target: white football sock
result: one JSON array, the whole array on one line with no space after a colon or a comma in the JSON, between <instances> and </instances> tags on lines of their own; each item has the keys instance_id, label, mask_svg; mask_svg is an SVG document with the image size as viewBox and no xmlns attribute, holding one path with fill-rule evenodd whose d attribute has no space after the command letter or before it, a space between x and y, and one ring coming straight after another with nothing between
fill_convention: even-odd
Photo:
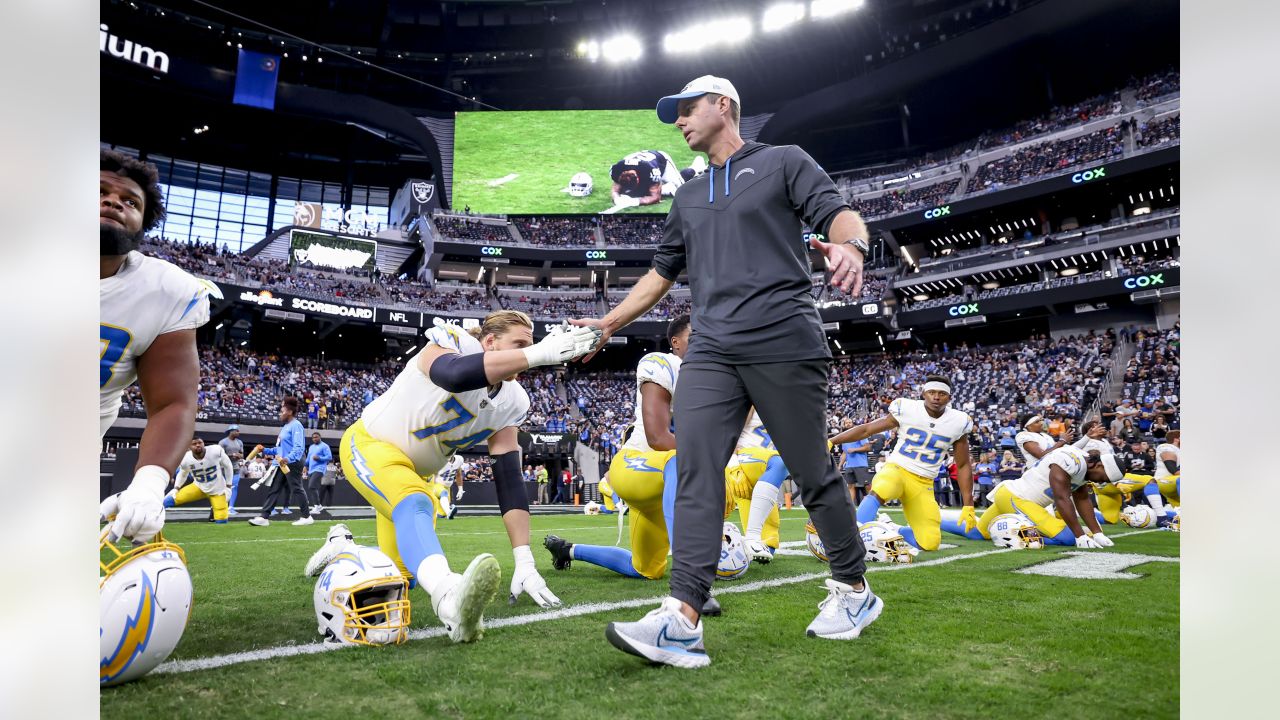
<instances>
[{"instance_id":1,"label":"white football sock","mask_svg":"<svg viewBox=\"0 0 1280 720\"><path fill-rule=\"evenodd\" d=\"M762 529L764 524L776 505L779 492L778 488L766 482L757 482L752 493L749 516L749 521L745 533L745 538L751 540L761 540Z\"/></svg>"},{"instance_id":2,"label":"white football sock","mask_svg":"<svg viewBox=\"0 0 1280 720\"><path fill-rule=\"evenodd\" d=\"M442 583L452 575L446 557L442 554L434 554L426 557L420 564L415 575L419 585L435 600L436 592L441 589Z\"/></svg>"},{"instance_id":3,"label":"white football sock","mask_svg":"<svg viewBox=\"0 0 1280 720\"><path fill-rule=\"evenodd\" d=\"M1150 506L1155 510L1157 517L1160 517L1166 514L1162 498L1159 494L1153 494L1144 496Z\"/></svg>"}]
</instances>

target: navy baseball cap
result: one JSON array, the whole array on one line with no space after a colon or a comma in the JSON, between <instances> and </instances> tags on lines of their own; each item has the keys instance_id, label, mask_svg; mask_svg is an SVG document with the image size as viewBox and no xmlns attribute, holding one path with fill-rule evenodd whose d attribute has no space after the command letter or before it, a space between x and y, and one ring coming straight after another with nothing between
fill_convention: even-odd
<instances>
[{"instance_id":1,"label":"navy baseball cap","mask_svg":"<svg viewBox=\"0 0 1280 720\"><path fill-rule=\"evenodd\" d=\"M674 123L678 118L678 102L683 99L697 97L709 93L714 93L726 96L730 98L741 106L741 101L735 88L728 80L710 75L704 75L688 83L679 93L661 98L657 104L656 111L661 122L669 124Z\"/></svg>"}]
</instances>

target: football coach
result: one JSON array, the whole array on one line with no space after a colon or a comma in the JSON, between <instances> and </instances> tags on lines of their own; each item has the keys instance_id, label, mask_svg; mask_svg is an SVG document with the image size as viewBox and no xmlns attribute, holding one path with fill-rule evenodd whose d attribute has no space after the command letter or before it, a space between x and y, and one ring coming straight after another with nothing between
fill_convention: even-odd
<instances>
[{"instance_id":1,"label":"football coach","mask_svg":"<svg viewBox=\"0 0 1280 720\"><path fill-rule=\"evenodd\" d=\"M687 271L692 299L692 340L679 373L673 408L678 459L669 599L637 622L609 624L605 635L617 648L652 661L683 667L703 667L711 662L703 646L699 610L709 596L719 558L725 501L724 472L751 406L755 407L802 492L807 509L829 555L832 575L819 615L807 629L808 636L852 640L879 615L884 605L864 581L864 550L846 487L825 446L829 351L811 289L809 247L821 251L832 274L831 284L855 296L860 292L868 239L866 225L845 201L824 171L800 147L744 142L739 134L740 98L732 83L720 77L702 76L656 104L659 120L677 126L691 150L708 155L709 171L686 182L677 190L652 267L622 302L602 318L572 322L601 328L603 341L657 304L682 271ZM804 225L830 241L802 241Z\"/></svg>"}]
</instances>

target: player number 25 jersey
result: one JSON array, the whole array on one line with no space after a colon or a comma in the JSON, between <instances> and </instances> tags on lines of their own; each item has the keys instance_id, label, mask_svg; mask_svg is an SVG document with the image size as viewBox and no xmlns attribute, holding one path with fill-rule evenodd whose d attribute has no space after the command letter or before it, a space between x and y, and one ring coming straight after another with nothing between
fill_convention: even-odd
<instances>
[{"instance_id":1,"label":"player number 25 jersey","mask_svg":"<svg viewBox=\"0 0 1280 720\"><path fill-rule=\"evenodd\" d=\"M1069 488L1073 492L1086 484L1085 476L1087 471L1086 456L1084 451L1073 446L1064 446L1047 453L1038 463L1026 470L1020 478L1008 481L1009 490L1019 497L1046 506L1053 502L1050 478L1051 466L1057 466L1066 472L1069 477Z\"/></svg>"},{"instance_id":2,"label":"player number 25 jersey","mask_svg":"<svg viewBox=\"0 0 1280 720\"><path fill-rule=\"evenodd\" d=\"M137 380L137 362L158 336L166 333L197 328L206 323L210 317L209 296L222 297L214 283L198 279L168 262L132 250L115 276L100 280L100 436L105 434L118 415L123 391Z\"/></svg>"},{"instance_id":3,"label":"player number 25 jersey","mask_svg":"<svg viewBox=\"0 0 1280 720\"><path fill-rule=\"evenodd\" d=\"M201 491L208 495L216 495L224 492L233 476L233 467L230 460L219 445L207 445L202 458L196 459L189 449L180 462L176 484L183 485L190 481L194 481Z\"/></svg>"},{"instance_id":4,"label":"player number 25 jersey","mask_svg":"<svg viewBox=\"0 0 1280 720\"><path fill-rule=\"evenodd\" d=\"M368 433L378 440L392 444L408 456L421 476L437 475L452 455L486 441L495 432L509 426L517 426L523 422L531 404L525 390L515 381L502 381L496 394L491 397L487 388L452 393L436 385L419 368L416 353L385 393L368 405L362 413L362 420ZM434 345L467 355L484 352L480 342L455 326L441 325L427 332L428 344L423 350Z\"/></svg>"},{"instance_id":5,"label":"player number 25 jersey","mask_svg":"<svg viewBox=\"0 0 1280 720\"><path fill-rule=\"evenodd\" d=\"M923 400L900 398L890 403L889 412L899 424L898 440L888 462L898 465L916 475L932 479L936 476L946 457L947 453L956 442L970 433L973 425L971 418L965 412L948 407L940 418L935 418L927 412Z\"/></svg>"},{"instance_id":6,"label":"player number 25 jersey","mask_svg":"<svg viewBox=\"0 0 1280 720\"><path fill-rule=\"evenodd\" d=\"M654 451L648 444L644 428L643 411L643 401L640 389L645 382L652 382L667 390L673 400L682 359L674 354L655 352L642 357L636 368L636 389L634 419L631 433L623 447L649 452Z\"/></svg>"}]
</instances>

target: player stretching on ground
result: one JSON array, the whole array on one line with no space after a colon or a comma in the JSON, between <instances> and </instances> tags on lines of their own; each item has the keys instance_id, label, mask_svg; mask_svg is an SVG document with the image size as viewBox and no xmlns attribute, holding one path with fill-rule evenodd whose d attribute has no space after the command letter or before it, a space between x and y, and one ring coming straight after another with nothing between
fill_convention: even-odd
<instances>
[{"instance_id":1,"label":"player stretching on ground","mask_svg":"<svg viewBox=\"0 0 1280 720\"><path fill-rule=\"evenodd\" d=\"M748 553L754 561L766 564L770 562L779 544L780 517L777 507L777 498L782 484L790 474L757 413L752 408L726 472L727 491L731 503L736 504L744 530L744 537Z\"/></svg>"},{"instance_id":2,"label":"player stretching on ground","mask_svg":"<svg viewBox=\"0 0 1280 720\"><path fill-rule=\"evenodd\" d=\"M659 203L664 196L673 196L675 192L685 181L675 163L667 153L659 150L646 150L629 154L611 167L612 195L615 205L649 205Z\"/></svg>"},{"instance_id":3,"label":"player stretching on ground","mask_svg":"<svg viewBox=\"0 0 1280 720\"><path fill-rule=\"evenodd\" d=\"M114 517L108 538L113 542L122 537L142 544L163 528L165 489L194 433L199 375L196 329L209 320L209 295L221 296L213 285L196 278L165 261L143 255L136 250L146 231L154 228L165 212L155 166L105 149L100 154L100 437L104 436L119 414L122 392L136 380L140 385L147 414L133 479L127 489L106 499L100 507L101 520Z\"/></svg>"},{"instance_id":4,"label":"player stretching on ground","mask_svg":"<svg viewBox=\"0 0 1280 720\"><path fill-rule=\"evenodd\" d=\"M908 527L899 530L906 541L920 550L936 550L940 542L940 509L933 495L933 482L944 462L948 451L954 454L957 467L957 480L963 505L961 518L967 529L974 527L976 520L972 494L972 471L967 437L973 426L972 420L965 412L947 406L952 395L949 381L942 376L928 375L919 400L900 398L891 403L888 415L838 434L829 440L835 445L857 441L894 428L899 428L897 444L886 465L873 476L870 490L856 510L859 525L874 521L883 503L896 499L901 500Z\"/></svg>"},{"instance_id":5,"label":"player stretching on ground","mask_svg":"<svg viewBox=\"0 0 1280 720\"><path fill-rule=\"evenodd\" d=\"M1090 484L1104 484L1121 480L1123 471L1115 455L1102 455L1067 446L1045 454L1035 466L1028 468L1020 478L1003 482L992 493L992 505L986 509L975 528L961 527L960 523L950 520L943 523L943 530L971 539L990 539L989 527L996 517L1010 513L1021 514L1034 523L1045 543L1089 548L1110 547L1115 543L1104 535L1097 521L1089 491ZM1082 521L1089 529L1081 528Z\"/></svg>"},{"instance_id":6,"label":"player stretching on ground","mask_svg":"<svg viewBox=\"0 0 1280 720\"><path fill-rule=\"evenodd\" d=\"M202 438L196 437L190 442L190 449L183 458L180 464L174 488L164 499L164 507L168 508L207 498L211 506L215 523L224 524L228 522L228 502L234 470L230 459L219 445L206 446Z\"/></svg>"},{"instance_id":7,"label":"player stretching on ground","mask_svg":"<svg viewBox=\"0 0 1280 720\"><path fill-rule=\"evenodd\" d=\"M529 410L529 397L514 377L528 368L564 362L588 353L601 335L590 328L555 331L535 345L532 338L533 322L522 312L505 310L489 314L473 336L446 324L427 331L428 344L410 361L385 393L365 408L359 420L344 432L339 451L346 479L376 509L378 547L431 596L432 607L454 642L470 642L483 635L483 612L496 594L502 575L497 560L487 552L476 557L462 575L451 571L434 528L437 509L425 477L438 474L452 455L484 442L492 459L498 503L514 553L515 569L510 587L511 601L525 591L543 608L560 603L537 571L528 545L529 527L528 500L522 479L517 429Z\"/></svg>"},{"instance_id":8,"label":"player stretching on ground","mask_svg":"<svg viewBox=\"0 0 1280 720\"><path fill-rule=\"evenodd\" d=\"M630 548L573 543L555 535L545 537L544 546L551 552L556 570L568 569L574 559L602 567L631 578L661 579L666 573L670 531L674 515L676 472L676 440L671 428L672 404L681 365L690 334L689 315L680 315L669 322L667 335L672 348L672 353L651 352L640 359L636 371L637 387L634 422L622 447L611 462L608 475L611 488L626 503L631 517Z\"/></svg>"}]
</instances>

